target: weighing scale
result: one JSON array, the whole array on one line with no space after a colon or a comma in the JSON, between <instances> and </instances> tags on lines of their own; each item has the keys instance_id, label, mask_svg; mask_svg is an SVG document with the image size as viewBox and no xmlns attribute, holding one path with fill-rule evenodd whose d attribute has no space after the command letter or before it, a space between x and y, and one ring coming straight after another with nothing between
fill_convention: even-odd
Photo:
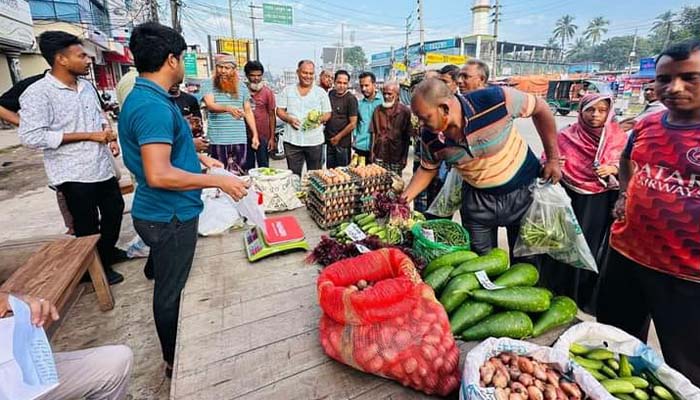
<instances>
[{"instance_id":1,"label":"weighing scale","mask_svg":"<svg viewBox=\"0 0 700 400\"><path fill-rule=\"evenodd\" d=\"M247 230L244 236L246 252L249 261L254 262L271 255L296 250L310 250L305 238L304 233L297 220L293 215L267 218L265 218L265 230L256 225Z\"/></svg>"}]
</instances>

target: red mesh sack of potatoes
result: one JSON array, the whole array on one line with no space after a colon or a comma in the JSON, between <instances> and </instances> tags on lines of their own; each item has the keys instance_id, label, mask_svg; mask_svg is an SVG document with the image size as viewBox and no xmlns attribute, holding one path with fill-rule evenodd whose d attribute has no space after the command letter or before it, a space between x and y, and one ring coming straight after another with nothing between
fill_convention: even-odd
<instances>
[{"instance_id":1,"label":"red mesh sack of potatoes","mask_svg":"<svg viewBox=\"0 0 700 400\"><path fill-rule=\"evenodd\" d=\"M324 269L317 281L319 302L323 312L320 322L320 339L324 350L331 358L360 370L398 381L404 385L431 394L446 395L456 389L459 383L459 351L451 334L448 317L429 286L423 283L412 261L398 249L381 249L335 263Z\"/></svg>"}]
</instances>

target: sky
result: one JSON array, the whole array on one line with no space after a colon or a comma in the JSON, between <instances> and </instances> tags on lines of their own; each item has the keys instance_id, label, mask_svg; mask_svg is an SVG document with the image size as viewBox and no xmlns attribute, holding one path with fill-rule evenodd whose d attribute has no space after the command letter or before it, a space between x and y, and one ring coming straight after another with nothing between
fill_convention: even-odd
<instances>
[{"instance_id":1,"label":"sky","mask_svg":"<svg viewBox=\"0 0 700 400\"><path fill-rule=\"evenodd\" d=\"M419 41L419 29L416 17L416 0L269 0L273 3L291 5L294 10L294 26L264 23L255 19L256 37L260 39L260 58L266 68L276 74L295 69L298 60L308 58L320 61L321 48L336 45L341 41L341 25L344 29L344 44L362 46L368 58L373 54L404 46L406 17L413 14L409 42L413 43ZM551 35L556 19L567 13L573 15L581 33L592 18L602 15L610 21L609 30L605 37L633 34L637 28L640 34L647 34L656 16L668 10L679 10L685 5L699 6L700 1L657 0L500 0L502 13L499 29L499 40L515 41L528 44L544 44ZM189 44L200 44L206 52L206 35L219 36L231 36L228 9L229 0L183 0L182 19L185 37ZM466 35L471 32L471 7L474 0L423 0L425 41ZM251 38L250 0L230 0L233 4L235 34L237 38ZM167 6L161 19L169 20ZM255 9L256 17L262 18L262 9ZM254 5L260 6L264 0L253 0Z\"/></svg>"}]
</instances>

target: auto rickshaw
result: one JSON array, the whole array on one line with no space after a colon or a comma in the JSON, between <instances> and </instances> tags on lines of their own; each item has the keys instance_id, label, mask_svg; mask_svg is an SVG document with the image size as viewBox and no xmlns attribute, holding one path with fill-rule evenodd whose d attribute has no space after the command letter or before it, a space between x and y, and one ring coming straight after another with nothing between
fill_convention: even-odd
<instances>
[{"instance_id":1,"label":"auto rickshaw","mask_svg":"<svg viewBox=\"0 0 700 400\"><path fill-rule=\"evenodd\" d=\"M578 111L580 100L585 94L590 93L612 94L609 82L587 79L577 79L575 80L557 80L549 81L546 101L554 115L558 113L563 116L567 115L572 111Z\"/></svg>"}]
</instances>

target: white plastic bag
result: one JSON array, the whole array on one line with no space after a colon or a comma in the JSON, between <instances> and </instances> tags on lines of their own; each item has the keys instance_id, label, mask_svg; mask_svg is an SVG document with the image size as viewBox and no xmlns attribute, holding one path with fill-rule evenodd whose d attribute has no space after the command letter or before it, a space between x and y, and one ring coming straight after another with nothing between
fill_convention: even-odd
<instances>
[{"instance_id":1,"label":"white plastic bag","mask_svg":"<svg viewBox=\"0 0 700 400\"><path fill-rule=\"evenodd\" d=\"M472 349L467 355L465 360L460 391L460 400L496 400L495 388L484 388L479 386L480 376L479 368L490 358L504 352L510 352L531 357L537 361L549 364L562 373L573 379L590 399L597 400L614 400L613 396L608 393L597 380L584 369L578 365L568 361L568 352L562 352L549 347L537 345L529 342L506 338L488 338Z\"/></svg>"},{"instance_id":2,"label":"white plastic bag","mask_svg":"<svg viewBox=\"0 0 700 400\"><path fill-rule=\"evenodd\" d=\"M552 184L540 180L532 186L533 202L521 221L520 232L514 250L514 255L520 257L538 254L547 254L557 260L577 268L598 272L595 259L586 241L571 204L571 200L562 186L558 184Z\"/></svg>"},{"instance_id":3,"label":"white plastic bag","mask_svg":"<svg viewBox=\"0 0 700 400\"><path fill-rule=\"evenodd\" d=\"M243 227L245 224L239 213L236 205L232 198L226 194L221 192L217 189L205 189L202 193L202 200L204 204L203 210L199 218L198 233L203 236L209 236L223 233L234 227Z\"/></svg>"},{"instance_id":4,"label":"white plastic bag","mask_svg":"<svg viewBox=\"0 0 700 400\"><path fill-rule=\"evenodd\" d=\"M553 347L564 354L569 350L571 344L576 343L593 348L604 347L613 352L630 356L630 362L637 368L647 369L652 373L666 386L673 391L681 398L685 400L700 400L700 389L692 384L690 380L664 362L662 356L638 339L615 327L594 322L584 322L573 326L563 333Z\"/></svg>"},{"instance_id":5,"label":"white plastic bag","mask_svg":"<svg viewBox=\"0 0 700 400\"><path fill-rule=\"evenodd\" d=\"M220 210L223 214L215 216L220 218L224 221L219 223L229 222L233 224L229 228L236 225L236 221L242 217L246 220L239 225L243 226L245 222L265 228L265 213L260 200L261 194L254 187L250 187L244 197L238 201L234 201L229 195L217 189L213 198L222 199L221 207L227 207L236 211L236 213ZM249 177L238 177L228 171L221 168L212 168L209 173L213 175L217 175L226 176L235 179L245 180ZM202 217L200 215L200 226ZM213 201L210 197L209 202ZM211 210L216 210L216 207Z\"/></svg>"},{"instance_id":6,"label":"white plastic bag","mask_svg":"<svg viewBox=\"0 0 700 400\"><path fill-rule=\"evenodd\" d=\"M430 214L442 217L447 217L451 218L456 211L460 210L462 203L462 189L463 179L456 169L457 168L452 168L447 174L443 186L429 208L426 212Z\"/></svg>"}]
</instances>

